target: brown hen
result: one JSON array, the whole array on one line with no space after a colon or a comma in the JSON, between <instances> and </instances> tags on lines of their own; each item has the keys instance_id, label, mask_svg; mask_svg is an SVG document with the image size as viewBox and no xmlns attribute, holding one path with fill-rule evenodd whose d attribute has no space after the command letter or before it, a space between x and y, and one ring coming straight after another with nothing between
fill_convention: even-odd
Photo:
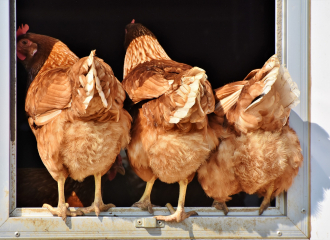
<instances>
[{"instance_id":1,"label":"brown hen","mask_svg":"<svg viewBox=\"0 0 330 240\"><path fill-rule=\"evenodd\" d=\"M184 212L184 204L187 185L193 178L197 169L209 156L211 150L215 149L219 141L208 125L208 119L207 114L213 112L215 102L212 90L204 70L171 60L161 46L152 32L142 25L133 22L126 27L125 45L127 49L125 58L123 86L134 103L135 113L131 133L132 139L127 148L128 156L131 166L139 177L148 183L142 197L134 206L153 212L150 200L150 194L155 180L159 179L163 182L170 183L179 182L180 188L180 193L176 212L169 216L156 216L160 220L181 222L196 212Z\"/></svg>"},{"instance_id":2,"label":"brown hen","mask_svg":"<svg viewBox=\"0 0 330 240\"><path fill-rule=\"evenodd\" d=\"M55 215L60 216L65 220L67 215L74 216L93 211L98 215L101 211L105 211L114 205L110 204L106 205L102 202L101 189L101 177L110 169L121 149L126 147L130 139L129 133L131 124L131 116L122 108L125 97L125 92L109 66L100 59L94 56L94 51L87 57L80 59L63 43L55 38L31 33L26 33L29 27L27 25L17 30L17 55L29 74L29 86L26 98L25 105L29 124L36 138L40 156L44 164L52 176L58 183L59 200L57 210L47 204L43 205ZM65 202L64 187L65 180L69 176L74 179L81 181L90 174L95 176L95 198L93 206L70 212Z\"/></svg>"},{"instance_id":3,"label":"brown hen","mask_svg":"<svg viewBox=\"0 0 330 240\"><path fill-rule=\"evenodd\" d=\"M209 160L202 165L198 172L198 179L207 195L215 199L213 206L227 214L228 210L225 202L231 199L230 196L241 191L251 194L256 193L264 198L259 210L259 215L268 208L272 199L290 187L303 161L299 140L295 132L289 125L288 120L291 108L299 103L299 91L296 84L292 80L288 72L279 62L275 54L265 64L262 69L252 70L243 81L231 83L215 90L217 101L214 113L210 118L210 124L217 134L221 142L216 152L212 154Z\"/></svg>"}]
</instances>

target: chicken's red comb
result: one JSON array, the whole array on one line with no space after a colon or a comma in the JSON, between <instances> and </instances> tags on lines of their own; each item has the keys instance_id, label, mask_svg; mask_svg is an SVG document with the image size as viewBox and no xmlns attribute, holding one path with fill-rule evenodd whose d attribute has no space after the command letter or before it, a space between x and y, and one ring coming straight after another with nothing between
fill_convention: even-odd
<instances>
[{"instance_id":1,"label":"chicken's red comb","mask_svg":"<svg viewBox=\"0 0 330 240\"><path fill-rule=\"evenodd\" d=\"M29 26L27 24L23 25L22 23L22 26L18 28L16 35L17 33L17 37L21 35L26 34L26 33L29 29Z\"/></svg>"},{"instance_id":2,"label":"chicken's red comb","mask_svg":"<svg viewBox=\"0 0 330 240\"><path fill-rule=\"evenodd\" d=\"M135 23L135 19L134 18L131 22L131 23Z\"/></svg>"}]
</instances>

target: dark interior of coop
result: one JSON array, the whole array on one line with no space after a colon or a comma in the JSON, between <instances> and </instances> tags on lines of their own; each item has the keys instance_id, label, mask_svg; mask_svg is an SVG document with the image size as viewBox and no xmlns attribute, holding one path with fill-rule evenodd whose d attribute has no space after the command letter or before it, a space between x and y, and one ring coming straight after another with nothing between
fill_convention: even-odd
<instances>
[{"instance_id":1,"label":"dark interior of coop","mask_svg":"<svg viewBox=\"0 0 330 240\"><path fill-rule=\"evenodd\" d=\"M32 0L26 1L18 0L16 6L16 28L22 24L28 24L31 32L51 36L61 40L79 57L88 56L91 50L96 49L96 54L111 66L118 80L122 81L125 52L124 46L125 26L134 19L148 28L156 35L159 41L172 60L204 68L214 90L230 82L242 80L251 69L260 68L267 59L275 53L275 1L254 0L250 1L235 0L231 1L133 1L89 1L85 0L75 1L66 1L62 0L52 1ZM27 88L27 74L23 66L17 63L17 178L17 207L41 207L43 203L57 206L57 183L52 178L44 166L38 153L36 140L28 124L24 107ZM119 174L111 181L102 178L103 202L112 203L119 207L129 207L139 200L144 191L145 183L131 170L124 151L122 150L123 162L126 172L124 176ZM156 205L164 207L168 202L176 206L179 194L179 185L162 183L157 179L151 195L151 202ZM94 201L94 179L92 175L81 182L76 182L69 178L65 184L72 186L66 189L65 194L72 194L73 189L83 205L88 206ZM185 207L210 207L214 199L207 197L197 180L197 176L188 186ZM258 207L263 200L255 196L242 192L233 196L231 201L227 202L228 207ZM274 200L271 206L275 206Z\"/></svg>"}]
</instances>

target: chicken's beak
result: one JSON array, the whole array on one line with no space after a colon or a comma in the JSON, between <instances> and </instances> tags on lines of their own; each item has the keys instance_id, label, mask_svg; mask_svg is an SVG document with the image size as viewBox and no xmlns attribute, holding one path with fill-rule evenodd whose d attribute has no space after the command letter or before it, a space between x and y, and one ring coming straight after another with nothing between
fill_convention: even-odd
<instances>
[{"instance_id":1,"label":"chicken's beak","mask_svg":"<svg viewBox=\"0 0 330 240\"><path fill-rule=\"evenodd\" d=\"M118 166L116 169L117 172L122 175L125 175L125 168L122 166Z\"/></svg>"}]
</instances>

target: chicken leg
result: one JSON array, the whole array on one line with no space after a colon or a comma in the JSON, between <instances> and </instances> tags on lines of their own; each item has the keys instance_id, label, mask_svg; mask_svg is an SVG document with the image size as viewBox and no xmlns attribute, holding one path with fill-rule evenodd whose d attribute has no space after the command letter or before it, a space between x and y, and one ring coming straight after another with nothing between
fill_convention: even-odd
<instances>
[{"instance_id":1,"label":"chicken leg","mask_svg":"<svg viewBox=\"0 0 330 240\"><path fill-rule=\"evenodd\" d=\"M62 217L63 221L66 221L66 217L69 216L79 216L84 215L84 213L78 209L79 210L73 211L68 210L69 204L65 203L64 188L64 186L66 178L62 175L61 175L58 180L57 182L58 184L58 195L59 193L58 201L58 205L57 209L54 208L48 204L43 204L42 208L46 208L55 216L57 216Z\"/></svg>"},{"instance_id":2,"label":"chicken leg","mask_svg":"<svg viewBox=\"0 0 330 240\"><path fill-rule=\"evenodd\" d=\"M175 212L172 214L168 216L158 216L154 217L158 220L171 221L181 222L185 219L193 215L198 215L197 212L193 211L187 212L184 211L184 207L186 191L188 183L188 179L184 179L186 180L181 180L179 183L180 187L180 191L178 203L178 206Z\"/></svg>"},{"instance_id":3,"label":"chicken leg","mask_svg":"<svg viewBox=\"0 0 330 240\"><path fill-rule=\"evenodd\" d=\"M79 210L86 214L86 213L95 212L98 217L100 213L100 212L104 212L113 207L115 207L115 205L110 203L111 204L104 204L102 199L101 188L101 175L99 172L98 174L94 174L95 182L95 196L93 204L91 206L83 208L79 208L78 210Z\"/></svg>"},{"instance_id":4,"label":"chicken leg","mask_svg":"<svg viewBox=\"0 0 330 240\"><path fill-rule=\"evenodd\" d=\"M229 211L227 206L225 202L221 202L214 200L213 205L212 203L212 207L214 207L219 210L223 210L224 214L227 215Z\"/></svg>"},{"instance_id":5,"label":"chicken leg","mask_svg":"<svg viewBox=\"0 0 330 240\"><path fill-rule=\"evenodd\" d=\"M259 215L261 215L270 205L271 198L274 188L274 182L272 182L268 188L265 196L264 197L264 198L260 206L259 211Z\"/></svg>"},{"instance_id":6,"label":"chicken leg","mask_svg":"<svg viewBox=\"0 0 330 240\"><path fill-rule=\"evenodd\" d=\"M151 191L154 183L157 178L158 177L154 176L147 182L146 187L144 193L139 201L133 204L132 207L138 207L142 209L142 210L146 210L151 214L153 214L153 207L156 205L151 204L150 197Z\"/></svg>"}]
</instances>

